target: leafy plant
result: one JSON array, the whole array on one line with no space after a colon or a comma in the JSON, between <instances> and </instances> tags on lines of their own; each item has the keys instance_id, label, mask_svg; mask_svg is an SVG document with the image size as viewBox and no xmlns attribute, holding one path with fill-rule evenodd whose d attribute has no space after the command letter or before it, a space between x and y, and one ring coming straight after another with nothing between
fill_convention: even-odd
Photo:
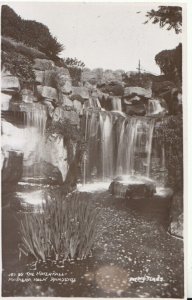
<instances>
[{"instance_id":1,"label":"leafy plant","mask_svg":"<svg viewBox=\"0 0 192 300\"><path fill-rule=\"evenodd\" d=\"M62 192L58 191L56 194L52 194L51 197L47 198L45 204L43 204L43 211L38 213L28 213L23 216L20 227L21 239L20 251L26 255L32 255L37 260L41 260L45 262L48 259L58 260L61 261L65 259L76 259L74 258L84 259L89 255L94 243L96 236L96 229L98 221L98 210L93 207L89 199L81 198L79 193L74 193L64 197L62 196Z\"/></svg>"}]
</instances>

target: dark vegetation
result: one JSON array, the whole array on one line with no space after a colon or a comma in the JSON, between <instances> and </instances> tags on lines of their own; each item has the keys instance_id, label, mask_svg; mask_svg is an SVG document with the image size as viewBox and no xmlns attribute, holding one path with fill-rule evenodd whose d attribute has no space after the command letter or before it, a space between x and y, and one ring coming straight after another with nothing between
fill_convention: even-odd
<instances>
[{"instance_id":1,"label":"dark vegetation","mask_svg":"<svg viewBox=\"0 0 192 300\"><path fill-rule=\"evenodd\" d=\"M40 23L35 21L25 20L16 14L13 9L6 5L2 5L2 13L1 18L2 22L1 33L4 36L12 38L18 42L22 42L26 45L30 47L35 48L44 53L50 58L52 59L56 58L59 53L64 49L62 45L57 41L56 37L53 37L48 28L44 25Z\"/></svg>"},{"instance_id":2,"label":"dark vegetation","mask_svg":"<svg viewBox=\"0 0 192 300\"><path fill-rule=\"evenodd\" d=\"M154 132L154 137L158 142L160 146L164 145L165 149L165 156L166 167L168 171L168 180L167 185L173 188L174 191L183 190L183 120L181 115L177 116L171 116L163 118L155 127Z\"/></svg>"}]
</instances>

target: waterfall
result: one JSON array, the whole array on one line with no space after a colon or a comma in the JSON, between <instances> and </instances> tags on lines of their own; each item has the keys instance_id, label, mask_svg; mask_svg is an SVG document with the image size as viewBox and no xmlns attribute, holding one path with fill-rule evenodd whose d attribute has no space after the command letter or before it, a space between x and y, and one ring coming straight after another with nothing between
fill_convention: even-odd
<instances>
[{"instance_id":1,"label":"waterfall","mask_svg":"<svg viewBox=\"0 0 192 300\"><path fill-rule=\"evenodd\" d=\"M130 175L135 174L150 177L151 161L154 125L155 121L154 118L140 117L128 117L118 116L112 112L101 111L103 112L91 113L87 120L87 135L88 149L86 161L86 178L85 182L102 181L110 180L119 175Z\"/></svg>"},{"instance_id":2,"label":"waterfall","mask_svg":"<svg viewBox=\"0 0 192 300\"><path fill-rule=\"evenodd\" d=\"M161 103L160 99L150 99L148 100L147 111L147 116L151 116L159 114L164 112L165 110L165 109L161 104Z\"/></svg>"},{"instance_id":3,"label":"waterfall","mask_svg":"<svg viewBox=\"0 0 192 300\"><path fill-rule=\"evenodd\" d=\"M100 114L100 118L101 138L101 143L102 163L102 170L103 180L110 178L112 178L113 174L113 133L112 129L113 129L112 115L109 113L102 113L104 114Z\"/></svg>"},{"instance_id":4,"label":"waterfall","mask_svg":"<svg viewBox=\"0 0 192 300\"><path fill-rule=\"evenodd\" d=\"M120 140L118 146L117 161L117 165L116 169L117 171L117 175L130 175L137 174L144 175L149 177L152 145L152 141L154 124L154 120L152 119L131 117L124 120L121 127L119 135L120 135Z\"/></svg>"},{"instance_id":5,"label":"waterfall","mask_svg":"<svg viewBox=\"0 0 192 300\"><path fill-rule=\"evenodd\" d=\"M24 165L25 169L24 172L24 176L28 177L28 167L29 167L36 163L39 163L42 159L44 151L44 137L46 125L47 118L47 114L46 107L38 103L34 103L31 105L25 105L24 110L25 111L24 116L24 123L25 127L24 134L25 140L28 141L24 152ZM34 170L33 174L34 172L35 174L35 168Z\"/></svg>"},{"instance_id":6,"label":"waterfall","mask_svg":"<svg viewBox=\"0 0 192 300\"><path fill-rule=\"evenodd\" d=\"M113 97L112 102L112 110L114 111L118 111L122 112L122 107L121 98L115 97Z\"/></svg>"}]
</instances>

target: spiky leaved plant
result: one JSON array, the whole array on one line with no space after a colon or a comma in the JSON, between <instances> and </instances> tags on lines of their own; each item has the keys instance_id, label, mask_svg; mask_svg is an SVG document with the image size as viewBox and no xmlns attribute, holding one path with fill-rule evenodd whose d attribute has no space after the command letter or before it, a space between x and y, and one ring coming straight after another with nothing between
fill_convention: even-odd
<instances>
[{"instance_id":1,"label":"spiky leaved plant","mask_svg":"<svg viewBox=\"0 0 192 300\"><path fill-rule=\"evenodd\" d=\"M23 216L20 227L21 239L20 251L27 255L32 255L37 260L39 259L45 262L48 258L54 260L73 259L77 258L82 259L86 258L89 254L93 246L96 235L96 229L98 221L98 210L92 206L89 200L81 197L79 193L75 193L63 198L62 194L59 192L49 199L47 198L43 206L42 212L34 213L28 213Z\"/></svg>"}]
</instances>

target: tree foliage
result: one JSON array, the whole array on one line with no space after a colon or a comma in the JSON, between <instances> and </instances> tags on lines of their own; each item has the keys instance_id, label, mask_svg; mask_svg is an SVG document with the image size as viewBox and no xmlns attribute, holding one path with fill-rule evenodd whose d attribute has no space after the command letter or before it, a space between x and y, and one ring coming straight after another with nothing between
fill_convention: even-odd
<instances>
[{"instance_id":1,"label":"tree foliage","mask_svg":"<svg viewBox=\"0 0 192 300\"><path fill-rule=\"evenodd\" d=\"M178 85L181 85L182 75L182 44L180 43L175 49L169 50L164 50L159 53L155 56L155 60L158 65L159 66L162 73L165 74L167 80L170 80L174 82Z\"/></svg>"},{"instance_id":2,"label":"tree foliage","mask_svg":"<svg viewBox=\"0 0 192 300\"><path fill-rule=\"evenodd\" d=\"M152 9L151 11L147 12L146 16L148 19L145 23L145 24L149 22L151 20L153 24L159 24L161 28L166 27L167 27L167 31L168 30L174 29L176 34L177 34L181 33L182 29L181 30L182 24L182 8L178 6L159 6L157 10Z\"/></svg>"},{"instance_id":3,"label":"tree foliage","mask_svg":"<svg viewBox=\"0 0 192 300\"><path fill-rule=\"evenodd\" d=\"M2 22L1 33L3 36L10 37L17 41L25 43L26 45L37 49L41 51L51 58L55 57L65 48L57 41L56 37L52 36L48 28L44 25L40 23L35 21L25 20L16 14L13 9L12 9L7 5L2 5L2 13L1 18Z\"/></svg>"}]
</instances>

